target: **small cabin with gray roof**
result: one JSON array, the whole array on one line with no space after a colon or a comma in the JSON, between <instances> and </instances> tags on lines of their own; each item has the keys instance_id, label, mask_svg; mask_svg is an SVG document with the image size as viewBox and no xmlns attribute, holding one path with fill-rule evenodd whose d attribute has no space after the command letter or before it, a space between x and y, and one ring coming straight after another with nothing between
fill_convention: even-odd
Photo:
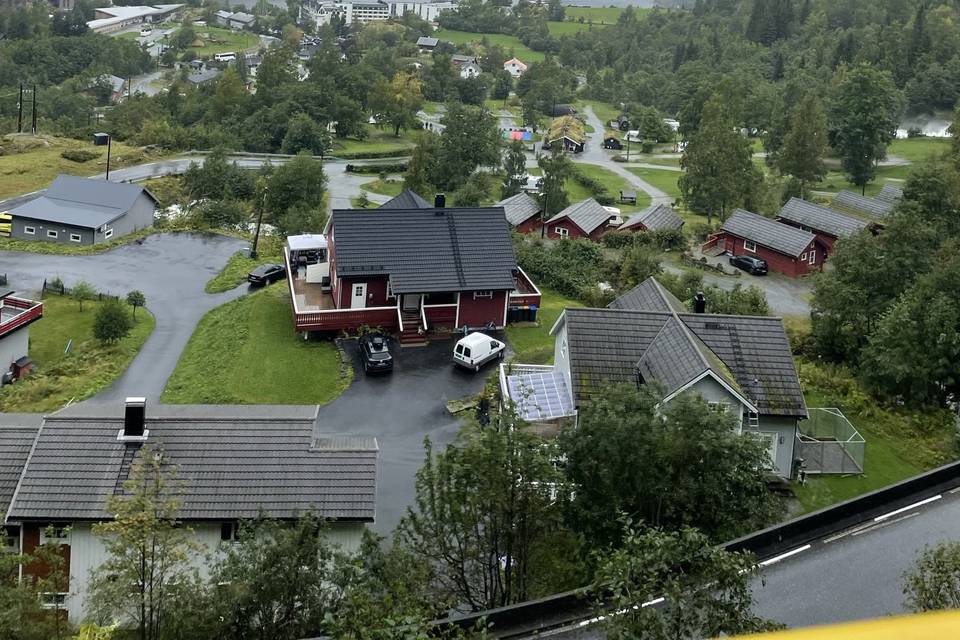
<instances>
[{"instance_id":1,"label":"small cabin with gray roof","mask_svg":"<svg viewBox=\"0 0 960 640\"><path fill-rule=\"evenodd\" d=\"M507 221L517 232L528 233L539 229L542 225L540 215L543 208L538 201L524 191L497 202L494 206L503 208Z\"/></svg>"},{"instance_id":2,"label":"small cabin with gray roof","mask_svg":"<svg viewBox=\"0 0 960 640\"><path fill-rule=\"evenodd\" d=\"M899 201L895 196L895 192L889 190L885 193L883 198L877 197L870 197L845 190L838 192L831 203L832 208L858 215L865 215L877 219L884 219Z\"/></svg>"},{"instance_id":3,"label":"small cabin with gray roof","mask_svg":"<svg viewBox=\"0 0 960 640\"><path fill-rule=\"evenodd\" d=\"M815 234L828 253L832 250L835 241L840 238L848 238L864 230L877 226L862 219L794 197L783 206L777 217L780 222Z\"/></svg>"},{"instance_id":4,"label":"small cabin with gray roof","mask_svg":"<svg viewBox=\"0 0 960 640\"><path fill-rule=\"evenodd\" d=\"M503 365L500 384L525 419L576 418L580 409L596 397L607 395L615 385L657 385L666 403L685 392L696 393L709 403L733 414L738 433L751 433L763 439L769 449L772 469L780 477L791 477L799 422L808 415L786 333L780 318L693 313L651 277L604 309L566 308L550 332L555 338L554 366L550 367L523 365Z\"/></svg>"},{"instance_id":5,"label":"small cabin with gray roof","mask_svg":"<svg viewBox=\"0 0 960 640\"><path fill-rule=\"evenodd\" d=\"M619 230L634 231L648 231L681 230L684 224L683 219L670 207L664 204L655 204L633 215L619 227Z\"/></svg>"},{"instance_id":6,"label":"small cabin with gray roof","mask_svg":"<svg viewBox=\"0 0 960 640\"><path fill-rule=\"evenodd\" d=\"M40 240L65 244L92 245L104 243L134 232L153 226L157 199L144 187L134 184L113 182L60 174L42 195L9 211L12 216L11 237L23 240Z\"/></svg>"},{"instance_id":7,"label":"small cabin with gray roof","mask_svg":"<svg viewBox=\"0 0 960 640\"><path fill-rule=\"evenodd\" d=\"M725 253L732 256L745 255L765 260L770 270L776 271L792 277L803 275L821 269L828 248L812 233L742 209L736 209L723 224L717 233L711 234L701 248L706 253Z\"/></svg>"},{"instance_id":8,"label":"small cabin with gray roof","mask_svg":"<svg viewBox=\"0 0 960 640\"><path fill-rule=\"evenodd\" d=\"M598 203L594 198L588 198L582 201L572 204L549 219L546 223L547 228L546 233L547 237L556 239L563 238L588 238L597 241L601 236L612 228L611 221L618 218L619 214L606 208Z\"/></svg>"}]
</instances>

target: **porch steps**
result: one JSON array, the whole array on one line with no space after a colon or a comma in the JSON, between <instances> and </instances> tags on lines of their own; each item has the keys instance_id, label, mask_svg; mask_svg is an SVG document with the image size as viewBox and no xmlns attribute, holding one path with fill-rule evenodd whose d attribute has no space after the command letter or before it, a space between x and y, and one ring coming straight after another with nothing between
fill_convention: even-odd
<instances>
[{"instance_id":1,"label":"porch steps","mask_svg":"<svg viewBox=\"0 0 960 640\"><path fill-rule=\"evenodd\" d=\"M426 332L422 331L421 320L419 312L401 312L401 316L404 329L400 332L399 341L401 347L410 347L425 346L428 342Z\"/></svg>"}]
</instances>

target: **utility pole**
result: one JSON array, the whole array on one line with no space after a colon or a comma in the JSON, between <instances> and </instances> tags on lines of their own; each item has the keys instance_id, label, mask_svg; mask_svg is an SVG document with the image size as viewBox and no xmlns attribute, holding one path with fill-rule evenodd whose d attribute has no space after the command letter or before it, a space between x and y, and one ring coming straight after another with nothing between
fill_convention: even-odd
<instances>
[{"instance_id":1,"label":"utility pole","mask_svg":"<svg viewBox=\"0 0 960 640\"><path fill-rule=\"evenodd\" d=\"M37 122L36 99L36 86L34 83L32 94L33 92L32 105L32 135L36 136L37 132Z\"/></svg>"},{"instance_id":2,"label":"utility pole","mask_svg":"<svg viewBox=\"0 0 960 640\"><path fill-rule=\"evenodd\" d=\"M255 234L249 257L256 260L258 256L257 251L258 242L260 233L267 192L268 187L265 186L263 192L258 213L258 218L255 230Z\"/></svg>"},{"instance_id":3,"label":"utility pole","mask_svg":"<svg viewBox=\"0 0 960 640\"><path fill-rule=\"evenodd\" d=\"M18 117L17 122L17 132L18 134L22 133L22 126L23 104L23 86L22 81L19 85Z\"/></svg>"}]
</instances>

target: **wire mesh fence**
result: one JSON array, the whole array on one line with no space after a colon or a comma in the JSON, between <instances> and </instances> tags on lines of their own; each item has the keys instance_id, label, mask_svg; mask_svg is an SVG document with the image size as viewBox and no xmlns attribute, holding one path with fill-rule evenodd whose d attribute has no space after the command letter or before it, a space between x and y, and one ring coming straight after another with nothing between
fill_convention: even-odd
<instances>
[{"instance_id":1,"label":"wire mesh fence","mask_svg":"<svg viewBox=\"0 0 960 640\"><path fill-rule=\"evenodd\" d=\"M808 419L801 422L798 434L797 456L804 460L806 474L862 474L864 469L865 440L838 408L809 408Z\"/></svg>"}]
</instances>

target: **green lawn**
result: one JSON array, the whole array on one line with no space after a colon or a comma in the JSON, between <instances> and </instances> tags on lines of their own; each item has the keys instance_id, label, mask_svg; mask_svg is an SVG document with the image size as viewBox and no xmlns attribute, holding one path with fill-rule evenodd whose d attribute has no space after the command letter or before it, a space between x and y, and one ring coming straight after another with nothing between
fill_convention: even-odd
<instances>
[{"instance_id":1,"label":"green lawn","mask_svg":"<svg viewBox=\"0 0 960 640\"><path fill-rule=\"evenodd\" d=\"M597 180L604 185L608 194L617 201L620 191L637 191L637 206L615 204L622 212L624 216L649 206L650 198L647 194L637 189L625 179L619 175L603 167L597 165L576 163L575 168L589 177ZM571 203L589 198L594 194L571 178L565 184Z\"/></svg>"},{"instance_id":2,"label":"green lawn","mask_svg":"<svg viewBox=\"0 0 960 640\"><path fill-rule=\"evenodd\" d=\"M209 27L194 27L198 40L202 40L204 44L200 47L190 47L190 51L197 57L211 56L217 53L232 52L239 52L244 50L258 47L259 43L258 37L250 32L207 26ZM171 33L171 37L176 35Z\"/></svg>"},{"instance_id":3,"label":"green lawn","mask_svg":"<svg viewBox=\"0 0 960 640\"><path fill-rule=\"evenodd\" d=\"M515 353L514 358L516 362L528 364L552 364L554 352L554 338L548 333L564 308L584 306L581 302L567 298L553 291L540 287L542 295L541 305L537 313L538 322L536 326L527 327L507 326L506 333L508 340Z\"/></svg>"},{"instance_id":4,"label":"green lawn","mask_svg":"<svg viewBox=\"0 0 960 640\"><path fill-rule=\"evenodd\" d=\"M608 126L609 121L615 119L621 114L621 110L607 103L594 100L579 100L576 107L583 112L587 106L591 106L595 114L603 123L605 127Z\"/></svg>"},{"instance_id":5,"label":"green lawn","mask_svg":"<svg viewBox=\"0 0 960 640\"><path fill-rule=\"evenodd\" d=\"M77 402L90 397L111 384L121 375L154 329L155 323L153 316L142 308L137 311L135 323L130 335L113 345L103 346L93 336L92 328L100 302L86 302L82 313L77 303L70 298L52 295L44 300L44 317L30 326L30 356L37 365L37 371L23 382L0 389L0 412L49 412L59 409L70 401ZM65 347L72 340L70 352L65 354Z\"/></svg>"},{"instance_id":6,"label":"green lawn","mask_svg":"<svg viewBox=\"0 0 960 640\"><path fill-rule=\"evenodd\" d=\"M230 290L246 282L248 274L256 267L262 264L273 263L283 264L284 259L282 253L276 253L277 246L267 247L262 241L258 249L259 255L257 259L251 259L246 252L238 252L231 256L227 263L218 275L209 280L205 287L205 291L212 294Z\"/></svg>"},{"instance_id":7,"label":"green lawn","mask_svg":"<svg viewBox=\"0 0 960 640\"><path fill-rule=\"evenodd\" d=\"M888 156L896 156L915 163L940 154L950 149L951 138L933 138L921 137L917 138L898 139L892 142L887 150Z\"/></svg>"},{"instance_id":8,"label":"green lawn","mask_svg":"<svg viewBox=\"0 0 960 640\"><path fill-rule=\"evenodd\" d=\"M294 330L287 287L280 283L269 286L265 290L237 299L211 311L201 320L190 339L161 397L164 403L249 404L323 404L337 397L350 383L353 371L348 367L341 374L341 362L336 346L330 341L306 341Z\"/></svg>"},{"instance_id":9,"label":"green lawn","mask_svg":"<svg viewBox=\"0 0 960 640\"><path fill-rule=\"evenodd\" d=\"M835 476L809 477L805 486L795 486L795 493L805 511L812 511L889 485L945 463L952 458L952 415L945 411L919 413L900 408L891 409L875 403L846 373L836 370L820 369L811 363L800 363L799 370L808 406L815 407L838 407L866 440L864 474L860 476Z\"/></svg>"},{"instance_id":10,"label":"green lawn","mask_svg":"<svg viewBox=\"0 0 960 640\"><path fill-rule=\"evenodd\" d=\"M372 125L367 126L368 135L364 140L335 138L331 155L344 159L363 158L372 154L378 157L386 157L386 154L395 153L400 156L410 153L415 145L412 138L413 132L402 132L399 138L394 136L392 130L380 129Z\"/></svg>"},{"instance_id":11,"label":"green lawn","mask_svg":"<svg viewBox=\"0 0 960 640\"><path fill-rule=\"evenodd\" d=\"M673 198L680 198L680 190L678 186L678 181L682 173L678 171L629 167L628 170L653 186L663 191Z\"/></svg>"},{"instance_id":12,"label":"green lawn","mask_svg":"<svg viewBox=\"0 0 960 640\"><path fill-rule=\"evenodd\" d=\"M585 22L591 21L595 24L615 24L625 8L612 6L608 7L566 6L565 9L565 16L567 21L577 21L582 17ZM634 10L641 16L649 12L649 9L635 6Z\"/></svg>"},{"instance_id":13,"label":"green lawn","mask_svg":"<svg viewBox=\"0 0 960 640\"><path fill-rule=\"evenodd\" d=\"M912 170L912 166L906 165L894 166L878 167L875 180L866 185L866 196L873 196L887 183L897 186L902 186ZM860 193L861 189L847 180L842 171L830 170L823 181L814 186L812 190L819 191L835 192L846 190Z\"/></svg>"},{"instance_id":14,"label":"green lawn","mask_svg":"<svg viewBox=\"0 0 960 640\"><path fill-rule=\"evenodd\" d=\"M434 32L433 36L442 40L446 40L456 44L480 44L484 39L493 44L501 46L507 55L516 57L527 63L544 61L544 53L531 50L515 36L502 34L483 34L468 32L442 29Z\"/></svg>"},{"instance_id":15,"label":"green lawn","mask_svg":"<svg viewBox=\"0 0 960 640\"><path fill-rule=\"evenodd\" d=\"M376 179L361 185L361 189L371 193L375 193L392 197L400 194L403 190L403 180L389 179L385 181Z\"/></svg>"},{"instance_id":16,"label":"green lawn","mask_svg":"<svg viewBox=\"0 0 960 640\"><path fill-rule=\"evenodd\" d=\"M579 32L605 28L609 24L603 23L596 23L592 24L585 22L581 23L576 21L552 22L547 22L549 32L552 36L557 37L579 33Z\"/></svg>"},{"instance_id":17,"label":"green lawn","mask_svg":"<svg viewBox=\"0 0 960 640\"><path fill-rule=\"evenodd\" d=\"M60 174L88 176L105 172L107 148L94 146L91 142L44 135L35 136L11 134L0 138L0 146L4 150L0 157L0 200L48 187L55 177ZM160 158L161 154L148 155L138 148L117 142L112 144L111 159L111 170ZM68 150L84 150L98 155L87 162L76 162L62 158L61 153Z\"/></svg>"}]
</instances>

